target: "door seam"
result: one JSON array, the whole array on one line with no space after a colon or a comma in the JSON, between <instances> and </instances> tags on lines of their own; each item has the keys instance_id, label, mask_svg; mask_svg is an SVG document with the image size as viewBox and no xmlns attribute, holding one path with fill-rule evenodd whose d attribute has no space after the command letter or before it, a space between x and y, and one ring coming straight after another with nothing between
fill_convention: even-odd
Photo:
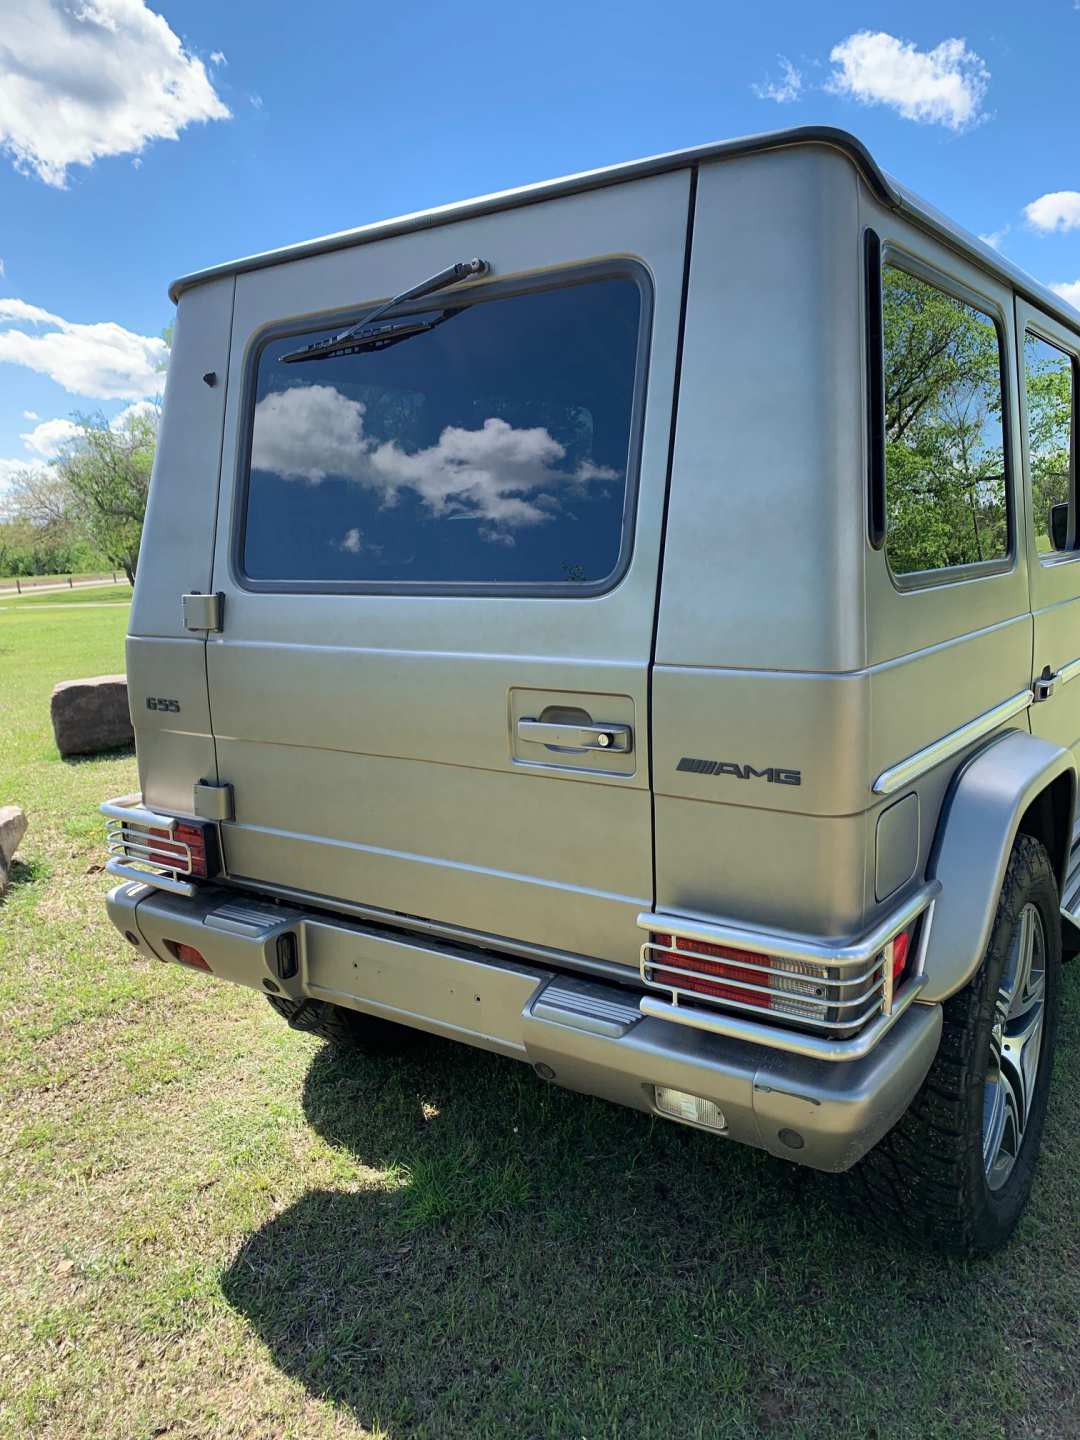
<instances>
[{"instance_id":1,"label":"door seam","mask_svg":"<svg viewBox=\"0 0 1080 1440\"><path fill-rule=\"evenodd\" d=\"M699 168L696 164L690 170L687 219L684 246L684 259L669 430L668 453L660 531L651 642L646 680L646 728L648 740L648 781L650 798L652 901L654 910L658 902L656 798L654 726L654 680L669 508L680 398L684 344L687 314Z\"/></svg>"}]
</instances>

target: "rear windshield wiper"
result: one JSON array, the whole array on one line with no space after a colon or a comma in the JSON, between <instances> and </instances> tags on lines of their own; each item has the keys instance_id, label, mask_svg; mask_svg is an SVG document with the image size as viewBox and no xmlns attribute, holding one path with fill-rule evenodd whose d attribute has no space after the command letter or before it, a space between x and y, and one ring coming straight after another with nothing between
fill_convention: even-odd
<instances>
[{"instance_id":1,"label":"rear windshield wiper","mask_svg":"<svg viewBox=\"0 0 1080 1440\"><path fill-rule=\"evenodd\" d=\"M458 262L375 307L343 332L280 357L284 363L313 360L386 347L410 336L430 330L456 312L445 312L433 321L402 320L375 327L374 322L401 304L443 289L466 278L486 274L490 266L485 260L474 258L464 262Z\"/></svg>"}]
</instances>

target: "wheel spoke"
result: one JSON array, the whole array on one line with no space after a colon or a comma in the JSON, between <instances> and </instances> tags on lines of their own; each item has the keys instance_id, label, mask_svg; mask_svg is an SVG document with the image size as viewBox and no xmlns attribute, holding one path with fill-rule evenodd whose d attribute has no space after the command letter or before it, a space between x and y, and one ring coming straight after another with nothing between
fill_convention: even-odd
<instances>
[{"instance_id":1,"label":"wheel spoke","mask_svg":"<svg viewBox=\"0 0 1080 1440\"><path fill-rule=\"evenodd\" d=\"M989 1177L992 1173L1000 1151L1006 1122L1006 1088L1000 1081L996 1083L988 1083L985 1090L983 1125L983 1153L984 1167Z\"/></svg>"},{"instance_id":2,"label":"wheel spoke","mask_svg":"<svg viewBox=\"0 0 1080 1440\"><path fill-rule=\"evenodd\" d=\"M1037 907L1029 902L1021 912L1002 974L990 1039L983 1112L983 1160L990 1189L999 1189L1010 1176L1020 1150L1031 1112L1038 1072L1044 1022L1046 946L1042 919Z\"/></svg>"},{"instance_id":3,"label":"wheel spoke","mask_svg":"<svg viewBox=\"0 0 1080 1440\"><path fill-rule=\"evenodd\" d=\"M1026 1126L1038 1069L1043 1025L1042 1005L1036 1005L1026 1011L1019 1025L1008 1029L1003 1040L1000 1063L1002 1077L1012 1088L1017 1098L1017 1111L1022 1127Z\"/></svg>"}]
</instances>

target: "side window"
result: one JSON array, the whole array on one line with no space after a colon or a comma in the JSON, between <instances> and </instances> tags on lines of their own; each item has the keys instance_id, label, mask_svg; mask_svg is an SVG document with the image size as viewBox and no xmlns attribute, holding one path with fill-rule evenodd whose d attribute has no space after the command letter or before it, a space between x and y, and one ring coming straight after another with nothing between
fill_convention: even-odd
<instances>
[{"instance_id":1,"label":"side window","mask_svg":"<svg viewBox=\"0 0 1080 1440\"><path fill-rule=\"evenodd\" d=\"M450 297L435 308L405 312L391 340L313 357L305 349L334 335L342 326L267 340L257 356L241 569L254 584L304 588L503 587L581 595L613 584L628 561L636 452L634 419L640 379L643 290L632 276L611 277L482 299Z\"/></svg>"},{"instance_id":2,"label":"side window","mask_svg":"<svg viewBox=\"0 0 1080 1440\"><path fill-rule=\"evenodd\" d=\"M1074 362L1065 352L1030 332L1025 335L1024 348L1028 454L1036 548L1042 555L1076 548L1073 417L1074 413Z\"/></svg>"},{"instance_id":3,"label":"side window","mask_svg":"<svg viewBox=\"0 0 1080 1440\"><path fill-rule=\"evenodd\" d=\"M1008 557L1010 541L1003 422L1001 339L995 321L983 311L893 264L884 266L882 277L886 553L893 573L899 576L996 561Z\"/></svg>"}]
</instances>

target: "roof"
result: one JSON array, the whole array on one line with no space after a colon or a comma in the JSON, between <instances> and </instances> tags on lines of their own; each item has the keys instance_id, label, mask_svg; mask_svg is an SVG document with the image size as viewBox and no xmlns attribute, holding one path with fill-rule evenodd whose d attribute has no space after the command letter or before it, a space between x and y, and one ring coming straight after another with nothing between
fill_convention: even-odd
<instances>
[{"instance_id":1,"label":"roof","mask_svg":"<svg viewBox=\"0 0 1080 1440\"><path fill-rule=\"evenodd\" d=\"M185 290L206 282L452 222L705 163L800 146L822 146L841 152L852 162L878 200L905 215L1012 286L1021 295L1073 329L1080 330L1080 313L1047 287L889 176L857 137L842 129L825 126L803 126L716 142L550 180L405 215L215 265L180 277L169 287L170 298L176 302Z\"/></svg>"}]
</instances>

